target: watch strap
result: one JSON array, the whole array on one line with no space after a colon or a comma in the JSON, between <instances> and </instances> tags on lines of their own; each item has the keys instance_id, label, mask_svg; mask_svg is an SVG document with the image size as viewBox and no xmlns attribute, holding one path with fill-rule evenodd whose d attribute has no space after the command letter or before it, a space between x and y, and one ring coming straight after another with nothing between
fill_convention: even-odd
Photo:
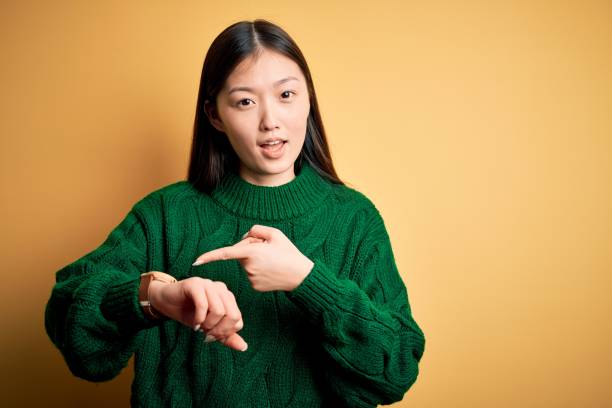
<instances>
[{"instance_id":1,"label":"watch strap","mask_svg":"<svg viewBox=\"0 0 612 408\"><path fill-rule=\"evenodd\" d=\"M144 313L150 320L164 320L168 318L162 314L151 305L149 295L149 288L150 284L154 279L166 283L173 283L177 281L173 276L159 271L153 271L141 274L138 299Z\"/></svg>"}]
</instances>

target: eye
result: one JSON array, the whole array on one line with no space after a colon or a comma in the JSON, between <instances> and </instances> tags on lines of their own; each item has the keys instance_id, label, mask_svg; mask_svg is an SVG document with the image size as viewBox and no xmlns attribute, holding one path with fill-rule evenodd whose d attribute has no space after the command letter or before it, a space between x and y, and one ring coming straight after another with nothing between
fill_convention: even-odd
<instances>
[{"instance_id":1,"label":"eye","mask_svg":"<svg viewBox=\"0 0 612 408\"><path fill-rule=\"evenodd\" d=\"M295 95L296 93L293 91L284 91L281 95L291 94ZM289 99L289 96L286 97L282 99Z\"/></svg>"},{"instance_id":2,"label":"eye","mask_svg":"<svg viewBox=\"0 0 612 408\"><path fill-rule=\"evenodd\" d=\"M251 101L253 100L249 99L246 98L241 100L236 103L237 106L249 106L252 104L248 103L250 104L245 104L242 102L247 101Z\"/></svg>"}]
</instances>

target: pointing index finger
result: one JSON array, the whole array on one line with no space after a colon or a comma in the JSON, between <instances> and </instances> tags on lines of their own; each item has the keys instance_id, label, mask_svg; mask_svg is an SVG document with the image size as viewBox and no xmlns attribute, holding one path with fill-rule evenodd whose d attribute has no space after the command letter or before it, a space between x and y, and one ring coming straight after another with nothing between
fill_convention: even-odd
<instances>
[{"instance_id":1,"label":"pointing index finger","mask_svg":"<svg viewBox=\"0 0 612 408\"><path fill-rule=\"evenodd\" d=\"M240 246L234 245L232 246L224 247L215 249L207 252L199 256L196 260L191 266L197 266L206 263L219 260L238 259L247 257L246 246Z\"/></svg>"}]
</instances>

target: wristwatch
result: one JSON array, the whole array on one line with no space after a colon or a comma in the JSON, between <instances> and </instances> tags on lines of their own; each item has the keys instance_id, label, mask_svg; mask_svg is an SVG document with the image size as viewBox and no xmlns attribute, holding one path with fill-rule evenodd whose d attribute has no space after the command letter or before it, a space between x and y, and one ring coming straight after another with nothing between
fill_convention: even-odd
<instances>
[{"instance_id":1,"label":"wristwatch","mask_svg":"<svg viewBox=\"0 0 612 408\"><path fill-rule=\"evenodd\" d=\"M153 320L163 320L167 319L164 315L154 309L149 300L149 293L148 293L150 282L156 280L166 283L173 283L177 281L173 276L162 272L153 271L140 274L141 277L139 291L139 304L142 306L144 314L149 318Z\"/></svg>"}]
</instances>

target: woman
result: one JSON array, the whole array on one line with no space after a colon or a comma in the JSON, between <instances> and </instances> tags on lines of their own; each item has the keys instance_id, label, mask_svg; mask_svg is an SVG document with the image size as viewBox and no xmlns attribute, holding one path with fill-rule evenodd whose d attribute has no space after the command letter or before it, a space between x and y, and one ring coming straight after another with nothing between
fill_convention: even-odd
<instances>
[{"instance_id":1,"label":"woman","mask_svg":"<svg viewBox=\"0 0 612 408\"><path fill-rule=\"evenodd\" d=\"M384 222L374 204L361 193L342 184L334 170L309 70L301 51L286 32L266 20L234 23L215 38L205 59L198 98L188 179L162 187L139 200L101 246L58 271L45 316L46 329L74 375L94 382L114 378L135 354L135 373L131 398L132 406L286 407L369 407L401 400L418 375L418 365L424 350L424 335L411 315L406 289L398 272Z\"/></svg>"}]
</instances>

